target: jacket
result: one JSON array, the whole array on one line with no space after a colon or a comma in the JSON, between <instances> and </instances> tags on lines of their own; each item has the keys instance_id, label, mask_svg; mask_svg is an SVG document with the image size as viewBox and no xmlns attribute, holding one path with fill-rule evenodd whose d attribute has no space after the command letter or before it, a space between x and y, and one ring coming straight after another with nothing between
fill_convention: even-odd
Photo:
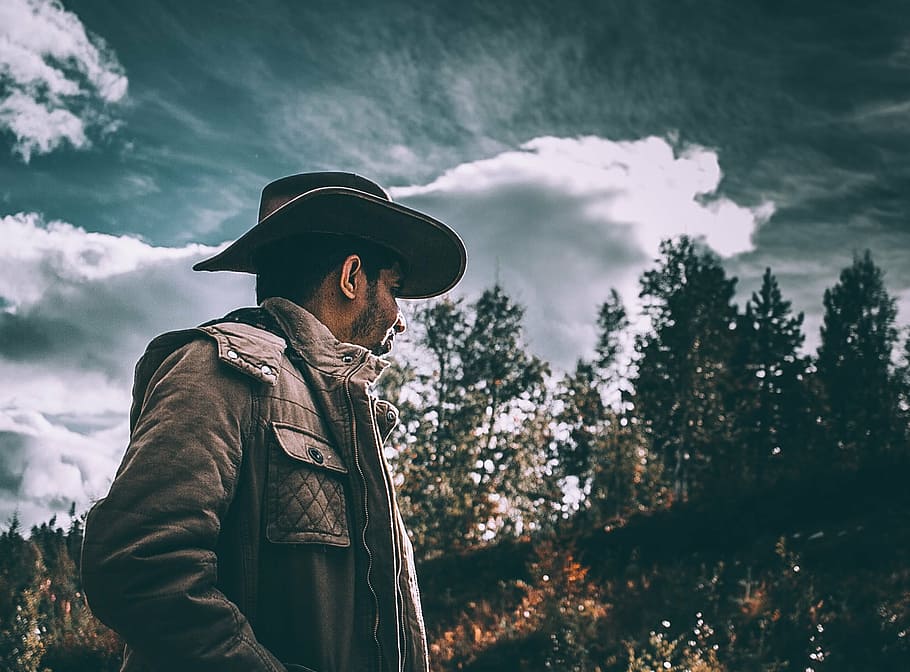
<instances>
[{"instance_id":1,"label":"jacket","mask_svg":"<svg viewBox=\"0 0 910 672\"><path fill-rule=\"evenodd\" d=\"M371 395L370 388L387 364L360 346L339 342L310 312L284 299L267 299L262 306L195 329L169 333L154 339L137 365L130 418L130 442L107 497L94 505L87 517L81 567L84 592L94 614L127 642L123 671L282 672L286 669L322 672L427 672L426 640L411 546L397 506L382 444L397 423L397 409Z\"/></svg>"}]
</instances>

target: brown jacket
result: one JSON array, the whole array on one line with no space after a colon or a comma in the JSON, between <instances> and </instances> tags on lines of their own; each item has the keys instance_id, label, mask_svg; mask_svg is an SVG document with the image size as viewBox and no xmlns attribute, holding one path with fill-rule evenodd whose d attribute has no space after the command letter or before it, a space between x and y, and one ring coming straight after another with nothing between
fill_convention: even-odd
<instances>
[{"instance_id":1,"label":"brown jacket","mask_svg":"<svg viewBox=\"0 0 910 672\"><path fill-rule=\"evenodd\" d=\"M284 299L270 299L250 313L271 330L229 321L157 337L137 366L131 415L131 440L108 496L93 507L87 520L82 565L84 589L93 612L128 642L123 670L133 672L314 670L318 672L425 672L428 668L425 637L411 547L397 507L381 444L397 422L397 410L368 391L387 363L358 346L339 342L312 314Z\"/></svg>"}]
</instances>

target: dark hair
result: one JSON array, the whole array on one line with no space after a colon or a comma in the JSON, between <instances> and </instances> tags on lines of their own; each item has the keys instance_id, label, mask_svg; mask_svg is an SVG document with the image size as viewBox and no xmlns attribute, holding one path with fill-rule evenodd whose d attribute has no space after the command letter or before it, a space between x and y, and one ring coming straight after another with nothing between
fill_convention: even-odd
<instances>
[{"instance_id":1,"label":"dark hair","mask_svg":"<svg viewBox=\"0 0 910 672\"><path fill-rule=\"evenodd\" d=\"M370 283L375 282L381 269L392 268L396 262L400 263L398 255L388 248L360 238L331 234L309 234L283 239L262 248L256 255L256 265L258 269L256 285L256 296L259 303L269 297L283 297L301 305L310 300L327 276L338 268L348 256L355 254L360 257L366 277Z\"/></svg>"}]
</instances>

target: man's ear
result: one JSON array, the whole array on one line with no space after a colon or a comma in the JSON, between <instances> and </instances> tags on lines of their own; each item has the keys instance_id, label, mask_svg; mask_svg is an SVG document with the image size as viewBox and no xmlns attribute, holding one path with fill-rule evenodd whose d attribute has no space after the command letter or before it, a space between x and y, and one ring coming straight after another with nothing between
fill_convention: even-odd
<instances>
[{"instance_id":1,"label":"man's ear","mask_svg":"<svg viewBox=\"0 0 910 672\"><path fill-rule=\"evenodd\" d=\"M349 299L354 300L361 285L364 276L362 262L358 255L349 255L343 262L339 279L339 287L342 293Z\"/></svg>"}]
</instances>

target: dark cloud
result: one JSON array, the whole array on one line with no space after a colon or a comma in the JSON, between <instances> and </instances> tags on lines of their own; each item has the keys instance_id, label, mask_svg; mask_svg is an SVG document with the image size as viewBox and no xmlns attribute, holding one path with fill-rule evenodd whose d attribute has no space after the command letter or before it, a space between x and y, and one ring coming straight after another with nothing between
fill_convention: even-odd
<instances>
[{"instance_id":1,"label":"dark cloud","mask_svg":"<svg viewBox=\"0 0 910 672\"><path fill-rule=\"evenodd\" d=\"M61 327L64 333L71 325L58 323L51 324L41 320L33 320L14 313L0 313L0 356L11 359L31 359L36 360L55 350L55 344L51 334Z\"/></svg>"},{"instance_id":2,"label":"dark cloud","mask_svg":"<svg viewBox=\"0 0 910 672\"><path fill-rule=\"evenodd\" d=\"M25 465L25 458L27 443L27 438L20 434L8 431L0 431L0 492L6 492L13 496L18 495L22 480L22 475Z\"/></svg>"},{"instance_id":3,"label":"dark cloud","mask_svg":"<svg viewBox=\"0 0 910 672\"><path fill-rule=\"evenodd\" d=\"M132 363L152 336L165 330L189 327L224 313L229 308L250 303L254 298L249 277L200 276L188 270L189 260L180 259L112 277L53 287L36 302L13 313L0 313L0 358L7 361L30 363L46 368L75 372L88 370L101 372L115 380L128 380L132 372Z\"/></svg>"}]
</instances>

